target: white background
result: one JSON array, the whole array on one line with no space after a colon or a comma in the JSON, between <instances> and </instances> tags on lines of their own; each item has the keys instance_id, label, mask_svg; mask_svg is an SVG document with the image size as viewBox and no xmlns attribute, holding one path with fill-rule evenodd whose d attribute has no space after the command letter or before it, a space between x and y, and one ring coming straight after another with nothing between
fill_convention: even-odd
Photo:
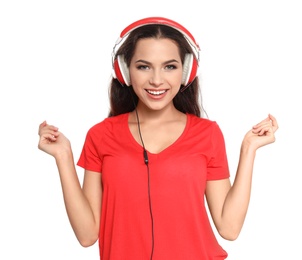
<instances>
[{"instance_id":1,"label":"white background","mask_svg":"<svg viewBox=\"0 0 302 260\"><path fill-rule=\"evenodd\" d=\"M77 241L69 224L63 202L60 183L54 159L38 149L38 125L44 120L59 127L71 141L76 161L79 156L87 130L106 116L109 108L107 90L111 72L111 50L122 29L136 20L150 16L163 16L177 21L186 27L195 37L201 48L200 76L202 80L202 90L205 107L210 119L217 121L224 132L232 178L235 174L241 141L245 133L255 124L271 113L277 118L280 128L276 134L276 142L259 150L255 163L252 196L246 221L238 240L231 242L218 238L220 243L228 252L230 260L302 259L301 250L302 215L301 210L301 145L302 29L302 10L298 0L210 1L165 1L159 0L147 1L123 0L111 1L29 0L25 1L3 0L0 4L0 109L1 120L0 135L1 168L0 207L0 259L6 260L25 259L37 260L60 259L99 259L97 244L89 248L82 248ZM83 176L82 169L78 168L79 178Z\"/></svg>"}]
</instances>

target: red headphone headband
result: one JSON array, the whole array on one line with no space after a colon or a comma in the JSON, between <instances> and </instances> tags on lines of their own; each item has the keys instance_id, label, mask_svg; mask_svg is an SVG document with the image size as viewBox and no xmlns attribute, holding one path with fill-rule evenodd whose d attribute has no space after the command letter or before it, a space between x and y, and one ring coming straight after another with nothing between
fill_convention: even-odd
<instances>
[{"instance_id":1,"label":"red headphone headband","mask_svg":"<svg viewBox=\"0 0 302 260\"><path fill-rule=\"evenodd\" d=\"M136 21L129 25L121 32L120 37L121 39L135 29L142 26L150 24L160 24L169 26L179 31L184 35L186 36L188 41L198 50L200 49L198 44L193 36L185 27L178 23L172 20L166 18L160 17L151 17L142 19Z\"/></svg>"}]
</instances>

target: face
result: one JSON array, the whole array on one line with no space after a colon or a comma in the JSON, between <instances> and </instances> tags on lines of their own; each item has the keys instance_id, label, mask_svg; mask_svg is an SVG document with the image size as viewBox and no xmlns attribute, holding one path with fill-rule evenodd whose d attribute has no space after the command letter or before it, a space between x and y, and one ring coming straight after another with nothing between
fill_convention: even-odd
<instances>
[{"instance_id":1,"label":"face","mask_svg":"<svg viewBox=\"0 0 302 260\"><path fill-rule=\"evenodd\" d=\"M149 38L147 39L140 39L137 43L134 55L132 59L129 67L131 83L135 92L139 98L138 107L153 110L161 110L173 106L173 99L180 89L182 77L182 64L181 59L177 45L170 39L157 39Z\"/></svg>"}]
</instances>

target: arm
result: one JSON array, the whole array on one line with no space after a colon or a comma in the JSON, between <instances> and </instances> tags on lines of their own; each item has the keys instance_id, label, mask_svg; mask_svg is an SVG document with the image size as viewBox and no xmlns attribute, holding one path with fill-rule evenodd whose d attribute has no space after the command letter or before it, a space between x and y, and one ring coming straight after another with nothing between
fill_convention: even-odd
<instances>
[{"instance_id":1,"label":"arm","mask_svg":"<svg viewBox=\"0 0 302 260\"><path fill-rule=\"evenodd\" d=\"M55 127L43 122L39 128L39 132L40 138L38 148L54 157L58 168L62 189L64 201L69 220L77 238L82 246L89 246L93 244L97 241L98 237L100 217L102 189L101 186L101 174L96 172L86 171L84 176L83 187L81 187L76 171L71 146L69 140Z\"/></svg>"},{"instance_id":2,"label":"arm","mask_svg":"<svg viewBox=\"0 0 302 260\"><path fill-rule=\"evenodd\" d=\"M276 119L270 115L265 119L251 129L245 136L242 142L237 170L233 185L232 186L229 179L214 181L207 181L206 196L210 212L214 223L220 235L224 238L229 240L233 240L237 238L240 232L244 222L248 208L251 193L251 189L253 169L254 162L257 149L261 147L274 142L275 138L274 134L278 127Z\"/></svg>"}]
</instances>

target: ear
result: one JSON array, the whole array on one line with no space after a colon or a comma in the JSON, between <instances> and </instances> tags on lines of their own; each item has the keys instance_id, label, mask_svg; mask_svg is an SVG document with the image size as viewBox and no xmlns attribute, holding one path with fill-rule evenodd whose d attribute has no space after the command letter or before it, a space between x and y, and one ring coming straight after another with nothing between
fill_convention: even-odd
<instances>
[{"instance_id":1,"label":"ear","mask_svg":"<svg viewBox=\"0 0 302 260\"><path fill-rule=\"evenodd\" d=\"M114 70L113 77L117 79L118 79L121 84L125 84L128 86L132 85L131 84L129 70L125 61L123 55L118 55L115 61L114 62Z\"/></svg>"}]
</instances>

